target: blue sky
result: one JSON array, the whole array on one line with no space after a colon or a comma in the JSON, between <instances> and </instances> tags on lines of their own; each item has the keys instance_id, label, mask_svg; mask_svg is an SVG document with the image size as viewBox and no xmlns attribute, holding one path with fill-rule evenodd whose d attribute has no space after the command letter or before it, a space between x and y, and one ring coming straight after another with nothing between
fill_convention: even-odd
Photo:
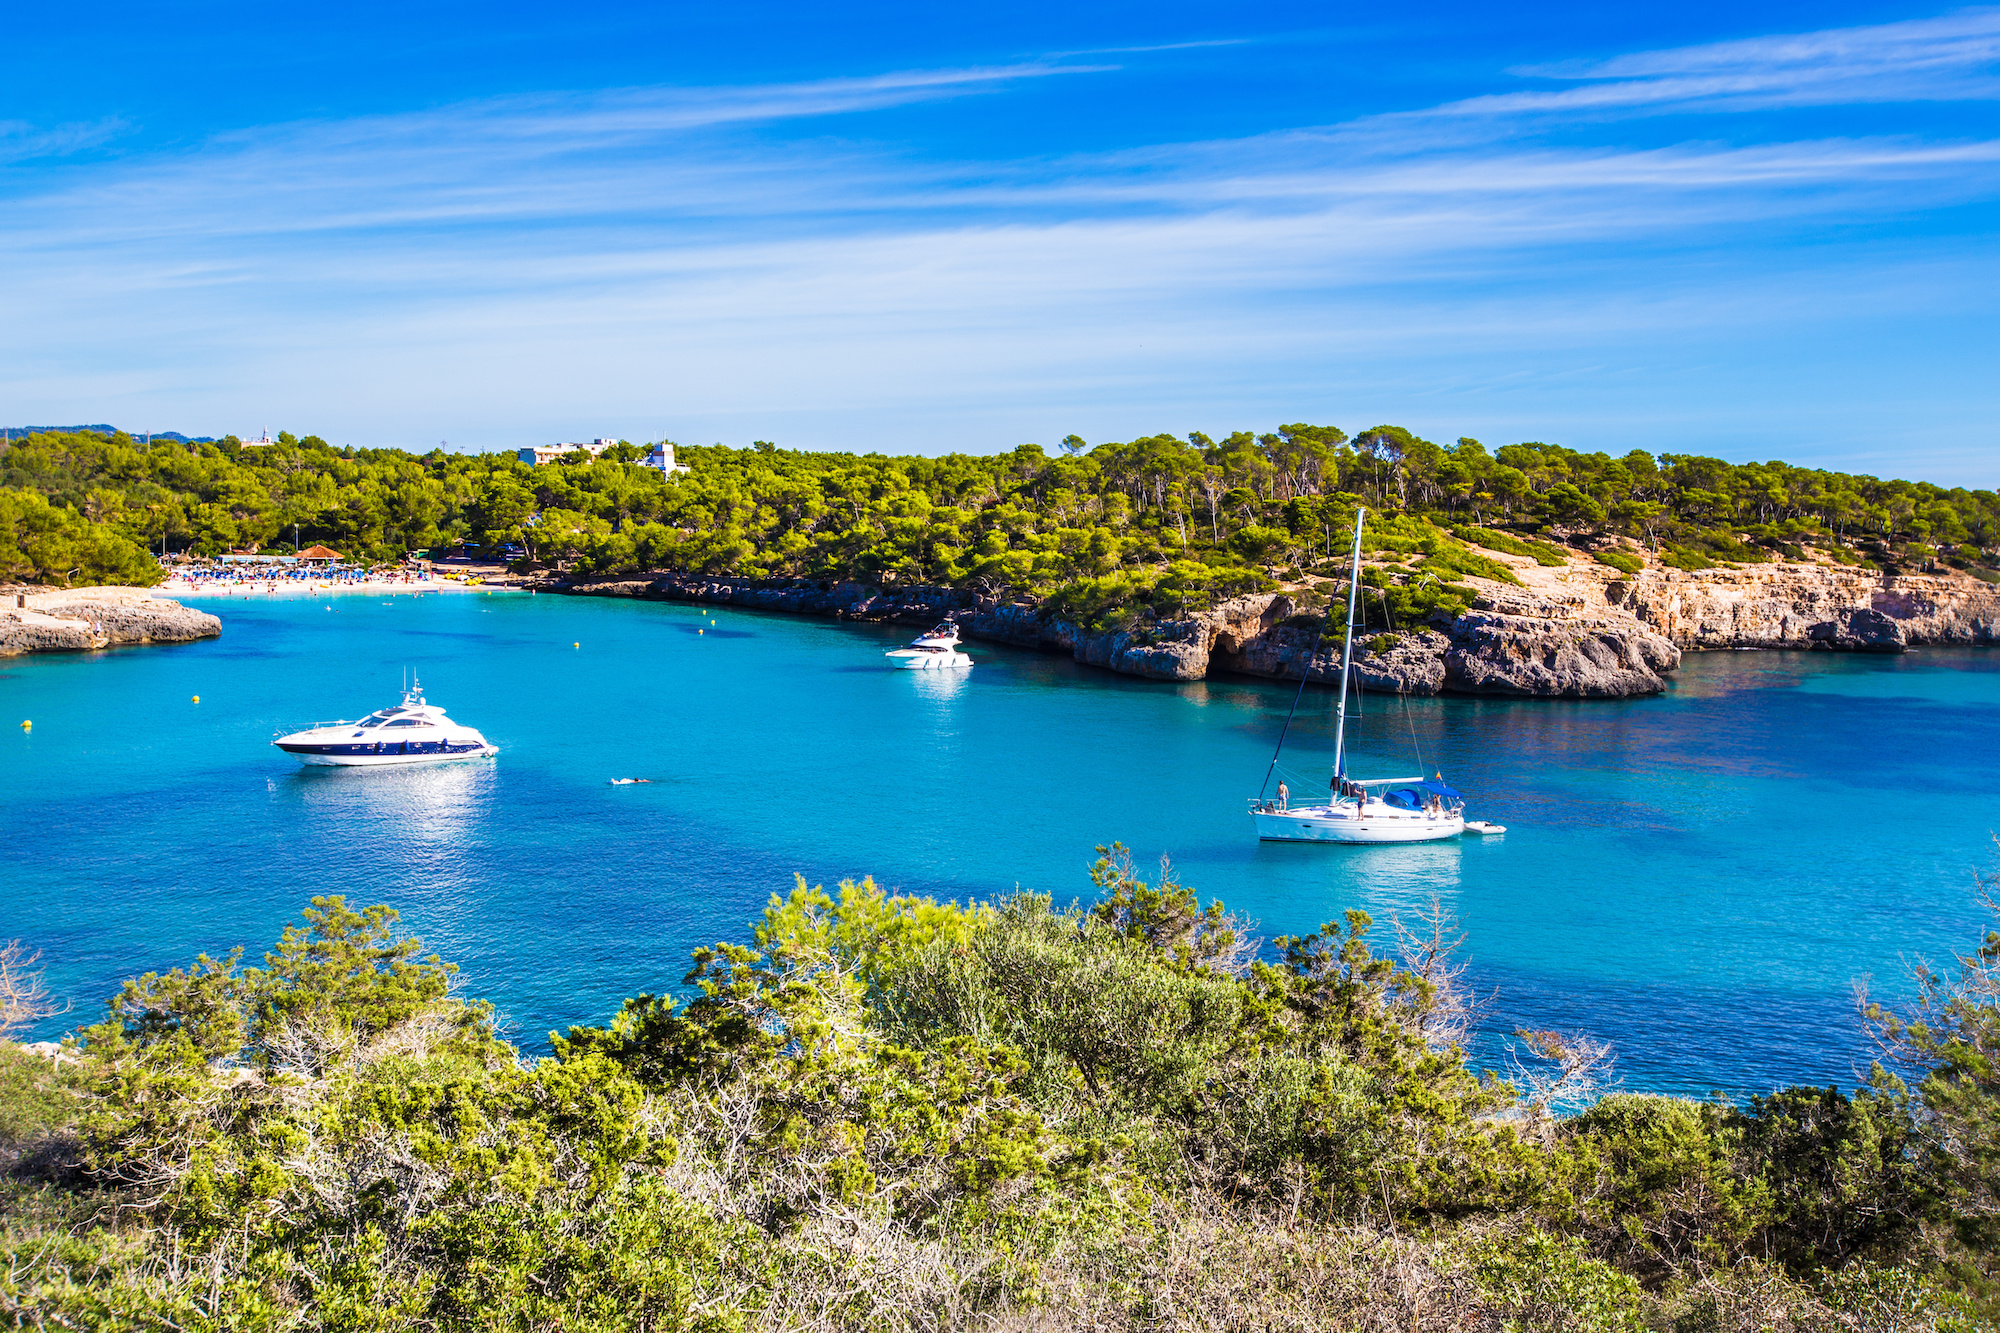
<instances>
[{"instance_id":1,"label":"blue sky","mask_svg":"<svg viewBox=\"0 0 2000 1333\"><path fill-rule=\"evenodd\" d=\"M1406 425L1428 436L1772 458L1989 488L1998 482L2000 10L1841 4L1545 6L1063 5L969 14L934 4L280 6L216 3L45 7L11 14L0 124L0 420L111 421L133 429L317 431L337 443L493 448L596 435L925 452L1313 423Z\"/></svg>"}]
</instances>

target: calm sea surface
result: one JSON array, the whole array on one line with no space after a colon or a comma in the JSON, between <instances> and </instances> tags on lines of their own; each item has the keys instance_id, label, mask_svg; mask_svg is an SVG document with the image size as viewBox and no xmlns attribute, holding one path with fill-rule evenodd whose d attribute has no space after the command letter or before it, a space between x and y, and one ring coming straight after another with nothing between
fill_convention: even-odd
<instances>
[{"instance_id":1,"label":"calm sea surface","mask_svg":"<svg viewBox=\"0 0 2000 1333\"><path fill-rule=\"evenodd\" d=\"M955 677L884 670L879 654L908 633L694 606L503 594L212 600L224 637L191 646L0 660L0 933L42 949L51 985L75 1007L35 1036L94 1020L121 977L245 944L254 959L314 893L392 904L534 1050L552 1027L606 1018L626 994L677 987L692 947L737 937L774 890L868 874L897 888L960 899L1022 888L1086 898L1093 844L1119 839L1145 862L1168 852L1188 883L1258 920L1261 934L1303 933L1357 905L1384 923L1439 896L1463 921L1476 978L1497 995L1479 1055L1490 1064L1514 1026L1581 1028L1612 1040L1630 1088L1742 1094L1789 1082L1852 1082L1867 1060L1851 1015L1854 982L1899 989L1903 958L1965 946L1984 927L1973 877L1992 866L2000 809L2000 653L1930 650L1903 658L1757 653L1691 655L1668 695L1625 703L1366 699L1353 771L1387 777L1437 766L1506 837L1400 849L1259 845L1246 814L1295 686L1249 681L1143 683L1038 654L975 643L976 671ZM302 770L267 744L273 733L394 703L406 667L420 673L429 697L503 747L497 761L424 771ZM1285 758L1295 791L1321 791L1331 752L1330 694L1309 691Z\"/></svg>"}]
</instances>

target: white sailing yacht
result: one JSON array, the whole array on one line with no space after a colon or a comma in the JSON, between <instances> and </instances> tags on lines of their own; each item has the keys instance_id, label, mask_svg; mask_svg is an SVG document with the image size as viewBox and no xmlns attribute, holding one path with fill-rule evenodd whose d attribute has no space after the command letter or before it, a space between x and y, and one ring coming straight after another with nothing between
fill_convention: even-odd
<instances>
[{"instance_id":1,"label":"white sailing yacht","mask_svg":"<svg viewBox=\"0 0 2000 1333\"><path fill-rule=\"evenodd\" d=\"M1350 590L1337 711L1336 750L1329 795L1324 803L1302 805L1260 794L1249 803L1260 840L1373 844L1435 841L1459 836L1470 828L1476 832L1502 832L1500 826L1465 821L1462 795L1437 778L1413 777L1351 779L1345 769L1344 733L1358 592L1360 547L1365 510L1357 510L1352 546ZM1290 725L1289 715L1264 783L1267 789ZM1301 697L1312 665L1310 655L1302 666Z\"/></svg>"}]
</instances>

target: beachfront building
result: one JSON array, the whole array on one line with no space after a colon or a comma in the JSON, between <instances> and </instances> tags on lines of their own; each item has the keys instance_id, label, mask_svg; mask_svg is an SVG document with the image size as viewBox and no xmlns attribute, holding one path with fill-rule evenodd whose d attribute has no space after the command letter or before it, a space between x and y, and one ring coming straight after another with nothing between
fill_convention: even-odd
<instances>
[{"instance_id":1,"label":"beachfront building","mask_svg":"<svg viewBox=\"0 0 2000 1333\"><path fill-rule=\"evenodd\" d=\"M546 446L525 447L519 450L517 455L520 461L531 466L539 466L555 462L567 455L581 449L593 459L597 458L607 449L619 443L616 439L598 438L584 442L567 442Z\"/></svg>"},{"instance_id":2,"label":"beachfront building","mask_svg":"<svg viewBox=\"0 0 2000 1333\"><path fill-rule=\"evenodd\" d=\"M340 553L322 545L315 545L299 553L299 559L309 562L322 562L333 563L341 560Z\"/></svg>"},{"instance_id":3,"label":"beachfront building","mask_svg":"<svg viewBox=\"0 0 2000 1333\"><path fill-rule=\"evenodd\" d=\"M675 445L670 442L664 441L654 447L644 461L645 466L658 470L667 475L689 472L689 468L683 465L677 465L675 457Z\"/></svg>"}]
</instances>

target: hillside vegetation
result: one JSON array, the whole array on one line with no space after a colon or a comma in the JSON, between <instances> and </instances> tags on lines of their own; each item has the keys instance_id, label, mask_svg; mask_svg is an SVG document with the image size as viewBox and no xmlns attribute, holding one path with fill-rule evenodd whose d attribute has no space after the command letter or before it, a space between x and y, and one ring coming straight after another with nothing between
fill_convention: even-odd
<instances>
[{"instance_id":1,"label":"hillside vegetation","mask_svg":"<svg viewBox=\"0 0 2000 1333\"><path fill-rule=\"evenodd\" d=\"M606 1024L551 1034L553 1055L527 1061L384 909L319 898L256 968L235 953L130 981L57 1062L0 1043L0 1139L12 1146L0 1247L0 1310L15 1326L221 1330L1204 1328L1208 1329L1971 1330L2000 1314L1992 1277L2000 1166L1996 936L1927 987L1915 1013L1873 1012L1874 1031L1895 1057L1864 1089L1792 1088L1739 1105L1620 1094L1592 1099L1599 1045L1561 1033L1519 1033L1519 1061L1501 1075L1468 1068L1459 1044L1474 1015L1443 914L1382 929L1361 913L1261 949L1220 905L1202 906L1167 868L1149 884L1116 846L1100 850L1091 905L1066 909L1030 893L961 906L886 894L869 881L775 898L747 941L697 951L685 1001L639 994Z\"/></svg>"},{"instance_id":2,"label":"hillside vegetation","mask_svg":"<svg viewBox=\"0 0 2000 1333\"><path fill-rule=\"evenodd\" d=\"M250 449L82 433L32 435L0 450L0 579L151 582L145 551L199 553L323 543L352 556L381 559L466 543L594 573L646 569L968 586L1048 598L1064 612L1101 621L1179 609L1331 570L1358 503L1381 515L1369 537L1380 567L1370 575L1413 613L1464 601L1463 576L1512 577L1492 551L1562 562L1557 540L1629 572L1649 558L1682 569L1791 557L1903 569L1962 568L1999 582L2000 500L1992 493L1792 467L1633 451L1619 458L1532 442L1489 449L1469 438L1441 447L1388 425L1357 434L1300 424L1263 434L1157 436L1091 447L1072 435L1052 456L1034 444L992 456L920 457L793 452L772 447L681 449L689 474L670 478L636 464L637 445L532 469L511 456L332 448L313 436Z\"/></svg>"}]
</instances>

